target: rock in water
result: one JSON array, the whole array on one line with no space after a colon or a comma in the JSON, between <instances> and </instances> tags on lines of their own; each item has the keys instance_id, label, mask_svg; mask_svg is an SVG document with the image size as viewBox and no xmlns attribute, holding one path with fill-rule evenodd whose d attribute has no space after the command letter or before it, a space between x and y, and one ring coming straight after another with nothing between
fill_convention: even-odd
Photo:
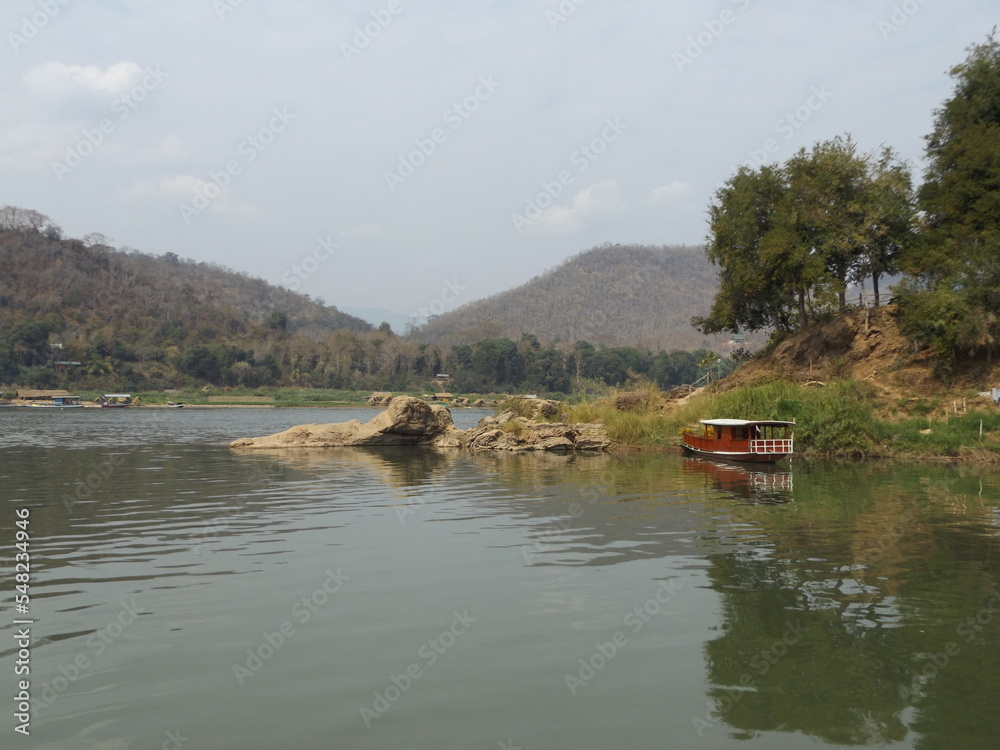
<instances>
[{"instance_id":1,"label":"rock in water","mask_svg":"<svg viewBox=\"0 0 1000 750\"><path fill-rule=\"evenodd\" d=\"M455 428L449 411L443 406L432 406L419 399L406 396L393 397L387 409L365 424L353 420L342 423L300 425L269 436L254 438L242 438L231 443L229 447L250 448L334 447L349 446L404 445L431 444L440 438L454 438L453 433L462 432Z\"/></svg>"},{"instance_id":2,"label":"rock in water","mask_svg":"<svg viewBox=\"0 0 1000 750\"><path fill-rule=\"evenodd\" d=\"M358 446L430 445L441 448L461 448L466 446L473 450L542 451L606 450L611 446L604 426L597 424L564 424L532 421L507 410L496 416L482 419L477 427L465 431L455 428L449 409L442 405L432 405L414 397L398 396L393 398L387 409L365 424L354 420L342 423L300 425L280 433L258 438L242 438L229 444L234 448L318 448Z\"/></svg>"}]
</instances>

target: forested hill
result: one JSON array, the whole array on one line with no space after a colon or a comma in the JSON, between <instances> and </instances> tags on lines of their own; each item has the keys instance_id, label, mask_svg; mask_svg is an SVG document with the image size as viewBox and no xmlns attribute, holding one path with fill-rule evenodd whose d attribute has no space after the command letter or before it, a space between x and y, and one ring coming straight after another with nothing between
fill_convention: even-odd
<instances>
[{"instance_id":1,"label":"forested hill","mask_svg":"<svg viewBox=\"0 0 1000 750\"><path fill-rule=\"evenodd\" d=\"M131 361L161 360L172 347L183 350L195 345L233 344L255 350L276 334L319 339L336 330L371 331L368 323L308 297L216 265L180 259L175 255L153 256L133 251L120 251L90 240L62 239L58 227L0 223L0 380L16 378L20 368L41 365L54 358L92 363L107 359ZM52 349L53 341L61 345L57 355Z\"/></svg>"},{"instance_id":2,"label":"forested hill","mask_svg":"<svg viewBox=\"0 0 1000 750\"><path fill-rule=\"evenodd\" d=\"M416 337L424 341L459 344L503 336L518 340L523 333L532 333L542 342L586 340L597 346L637 346L657 350L716 348L729 337L707 336L695 330L690 322L693 315L706 315L717 289L717 270L707 262L703 247L605 245L579 254L519 287L467 305L433 319L416 331Z\"/></svg>"}]
</instances>

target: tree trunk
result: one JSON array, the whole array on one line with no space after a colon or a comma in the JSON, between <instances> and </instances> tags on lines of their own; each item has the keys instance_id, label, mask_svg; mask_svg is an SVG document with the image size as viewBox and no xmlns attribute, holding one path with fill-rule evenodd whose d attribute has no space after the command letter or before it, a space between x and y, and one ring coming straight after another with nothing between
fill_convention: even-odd
<instances>
[{"instance_id":1,"label":"tree trunk","mask_svg":"<svg viewBox=\"0 0 1000 750\"><path fill-rule=\"evenodd\" d=\"M880 303L879 296L879 272L873 272L872 277L873 285L874 303L874 307L878 307Z\"/></svg>"},{"instance_id":2,"label":"tree trunk","mask_svg":"<svg viewBox=\"0 0 1000 750\"><path fill-rule=\"evenodd\" d=\"M799 323L799 329L804 329L808 322L808 316L806 306L806 297L805 290L800 289L798 293Z\"/></svg>"}]
</instances>

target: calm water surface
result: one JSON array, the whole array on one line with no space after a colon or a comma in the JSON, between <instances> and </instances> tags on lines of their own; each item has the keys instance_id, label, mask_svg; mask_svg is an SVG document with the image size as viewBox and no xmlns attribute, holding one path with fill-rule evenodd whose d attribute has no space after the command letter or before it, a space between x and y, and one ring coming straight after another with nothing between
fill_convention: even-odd
<instances>
[{"instance_id":1,"label":"calm water surface","mask_svg":"<svg viewBox=\"0 0 1000 750\"><path fill-rule=\"evenodd\" d=\"M38 411L3 408L0 412L0 538L5 548L0 634L0 681L9 700L0 720L3 747L64 748L573 748L802 748L807 747L998 748L1000 737L1000 474L976 466L795 463L764 474L671 455L474 455L418 449L355 449L241 453L225 447L232 438L272 433L295 424L372 417L372 410L236 409ZM15 734L14 541L17 508L31 511L31 738ZM456 410L458 426L470 426L484 413Z\"/></svg>"}]
</instances>

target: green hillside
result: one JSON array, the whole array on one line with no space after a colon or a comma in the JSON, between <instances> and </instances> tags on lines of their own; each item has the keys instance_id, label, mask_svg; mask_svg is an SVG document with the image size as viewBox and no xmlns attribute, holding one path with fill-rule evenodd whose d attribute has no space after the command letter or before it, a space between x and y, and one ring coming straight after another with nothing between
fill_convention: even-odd
<instances>
[{"instance_id":1,"label":"green hillside","mask_svg":"<svg viewBox=\"0 0 1000 750\"><path fill-rule=\"evenodd\" d=\"M523 333L532 332L542 343L588 341L597 346L637 346L652 350L707 349L722 351L729 336L707 336L692 329L691 316L707 314L717 288L717 270L707 262L703 247L605 245L576 255L554 269L514 289L466 305L435 318L417 330L416 337L424 341L459 344L503 336L517 340Z\"/></svg>"},{"instance_id":2,"label":"green hillside","mask_svg":"<svg viewBox=\"0 0 1000 750\"><path fill-rule=\"evenodd\" d=\"M307 297L217 265L182 259L170 252L161 257L114 249L93 240L62 239L60 229L40 213L7 206L0 219L0 381L44 383L54 361L80 362L77 375L119 375L134 383L153 377L154 381L179 370L210 379L219 367L249 370L243 380L272 380L291 344L318 341L336 331L364 332L372 329L368 323ZM215 360L200 373L195 359L203 354L198 348L212 347ZM254 379L253 367L264 368ZM225 348L221 361L217 355Z\"/></svg>"}]
</instances>

